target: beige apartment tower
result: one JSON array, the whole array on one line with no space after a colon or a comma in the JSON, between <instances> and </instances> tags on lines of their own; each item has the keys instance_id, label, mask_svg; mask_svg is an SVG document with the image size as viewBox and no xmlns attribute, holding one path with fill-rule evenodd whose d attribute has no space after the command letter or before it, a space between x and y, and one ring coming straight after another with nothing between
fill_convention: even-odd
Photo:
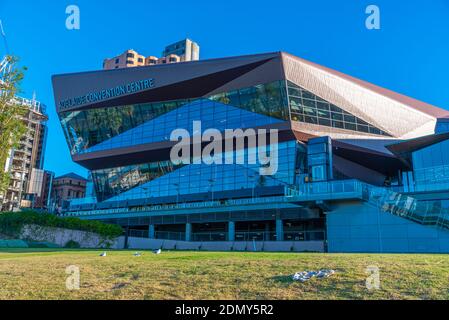
<instances>
[{"instance_id":1,"label":"beige apartment tower","mask_svg":"<svg viewBox=\"0 0 449 320\"><path fill-rule=\"evenodd\" d=\"M148 56L146 57L131 49L124 52L118 56L104 60L103 65L103 70L108 70L151 65L177 63L182 62L199 60L200 46L196 43L189 39L186 39L167 46L164 50L161 58L154 56Z\"/></svg>"}]
</instances>

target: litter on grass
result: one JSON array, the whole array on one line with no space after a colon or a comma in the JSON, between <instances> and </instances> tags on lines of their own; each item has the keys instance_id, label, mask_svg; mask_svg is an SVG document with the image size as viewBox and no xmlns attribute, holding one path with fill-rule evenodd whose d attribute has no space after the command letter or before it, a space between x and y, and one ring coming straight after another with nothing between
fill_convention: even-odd
<instances>
[{"instance_id":1,"label":"litter on grass","mask_svg":"<svg viewBox=\"0 0 449 320\"><path fill-rule=\"evenodd\" d=\"M320 270L318 271L309 271L299 272L293 275L293 277L292 277L294 281L305 282L313 278L324 279L322 278L327 278L336 273L335 272L334 270Z\"/></svg>"}]
</instances>

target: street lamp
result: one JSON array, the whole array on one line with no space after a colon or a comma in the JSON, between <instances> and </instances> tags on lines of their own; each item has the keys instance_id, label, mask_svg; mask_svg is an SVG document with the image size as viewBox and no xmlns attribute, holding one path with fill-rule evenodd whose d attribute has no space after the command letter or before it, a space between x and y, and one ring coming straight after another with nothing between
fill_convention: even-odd
<instances>
[{"instance_id":1,"label":"street lamp","mask_svg":"<svg viewBox=\"0 0 449 320\"><path fill-rule=\"evenodd\" d=\"M252 199L254 199L255 195L255 182L254 178L255 178L254 174L252 173L245 172L246 175L249 180L250 180L252 188Z\"/></svg>"},{"instance_id":2,"label":"street lamp","mask_svg":"<svg viewBox=\"0 0 449 320\"><path fill-rule=\"evenodd\" d=\"M212 194L212 203L214 200L214 190L213 186L214 188L215 179L210 179L208 180L210 185L210 190Z\"/></svg>"},{"instance_id":3,"label":"street lamp","mask_svg":"<svg viewBox=\"0 0 449 320\"><path fill-rule=\"evenodd\" d=\"M173 186L175 186L177 191L177 198L176 202L178 206L179 204L179 200L180 184L178 183L174 183Z\"/></svg>"}]
</instances>

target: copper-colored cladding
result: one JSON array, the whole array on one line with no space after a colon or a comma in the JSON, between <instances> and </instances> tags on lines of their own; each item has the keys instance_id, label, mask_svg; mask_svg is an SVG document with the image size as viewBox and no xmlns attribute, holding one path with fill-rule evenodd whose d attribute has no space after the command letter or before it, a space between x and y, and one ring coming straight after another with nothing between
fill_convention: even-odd
<instances>
[{"instance_id":1,"label":"copper-colored cladding","mask_svg":"<svg viewBox=\"0 0 449 320\"><path fill-rule=\"evenodd\" d=\"M297 141L304 142L308 142L309 138L310 139L318 137L316 136L302 132L294 130L292 130L295 137Z\"/></svg>"},{"instance_id":2,"label":"copper-colored cladding","mask_svg":"<svg viewBox=\"0 0 449 320\"><path fill-rule=\"evenodd\" d=\"M281 53L284 55L292 58L303 63L318 69L342 79L348 80L348 81L359 85L364 88L401 103L436 118L443 117L449 117L449 111L442 109L432 105L407 96L398 93L390 90L356 78L345 74L335 70L317 64L295 56L288 53Z\"/></svg>"},{"instance_id":3,"label":"copper-colored cladding","mask_svg":"<svg viewBox=\"0 0 449 320\"><path fill-rule=\"evenodd\" d=\"M361 119L396 138L408 139L434 133L437 118L449 115L448 111L427 104L366 82L304 60L283 52L282 58L286 79Z\"/></svg>"}]
</instances>

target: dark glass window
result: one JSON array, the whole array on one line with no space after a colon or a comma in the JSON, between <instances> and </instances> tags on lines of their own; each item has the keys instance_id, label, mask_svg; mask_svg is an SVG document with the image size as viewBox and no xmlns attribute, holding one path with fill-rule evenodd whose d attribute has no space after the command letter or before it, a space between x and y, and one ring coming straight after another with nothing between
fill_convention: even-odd
<instances>
[{"instance_id":1,"label":"dark glass window","mask_svg":"<svg viewBox=\"0 0 449 320\"><path fill-rule=\"evenodd\" d=\"M318 121L319 119L319 123L320 125L329 126L330 128L331 124L331 121L329 119L319 118Z\"/></svg>"},{"instance_id":2,"label":"dark glass window","mask_svg":"<svg viewBox=\"0 0 449 320\"><path fill-rule=\"evenodd\" d=\"M344 126L344 123L340 121L332 121L332 126L336 128L342 128L343 130Z\"/></svg>"}]
</instances>

